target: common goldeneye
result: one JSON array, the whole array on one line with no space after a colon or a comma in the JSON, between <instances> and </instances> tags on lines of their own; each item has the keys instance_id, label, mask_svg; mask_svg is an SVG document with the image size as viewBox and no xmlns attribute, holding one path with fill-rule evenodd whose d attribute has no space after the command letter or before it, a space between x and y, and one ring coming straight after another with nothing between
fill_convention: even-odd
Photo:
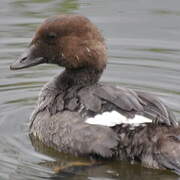
<instances>
[{"instance_id":1,"label":"common goldeneye","mask_svg":"<svg viewBox=\"0 0 180 180\"><path fill-rule=\"evenodd\" d=\"M105 42L101 34L95 25L91 23L88 18L78 15L60 15L49 18L43 22L37 30L28 48L16 62L9 67L13 70L21 69L44 63L49 63L56 64L65 68L65 70L54 78L43 87L36 106L31 118L30 134L48 146L53 148L61 152L65 152L83 156L97 156L107 159L116 159L133 161L137 161L148 167L170 169L180 174L180 129L174 116L164 104L158 99L147 93L135 91L121 87L117 87L97 82L106 66L107 59Z\"/></svg>"}]
</instances>

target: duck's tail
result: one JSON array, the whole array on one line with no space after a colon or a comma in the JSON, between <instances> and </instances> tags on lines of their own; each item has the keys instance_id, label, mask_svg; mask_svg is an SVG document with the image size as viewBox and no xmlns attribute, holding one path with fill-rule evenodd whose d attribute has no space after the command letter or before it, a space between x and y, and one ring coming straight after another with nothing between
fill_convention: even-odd
<instances>
[{"instance_id":1,"label":"duck's tail","mask_svg":"<svg viewBox=\"0 0 180 180\"><path fill-rule=\"evenodd\" d=\"M154 160L155 158L160 168L170 169L171 170L177 174L180 175L180 136L179 134L177 135L174 133L171 134L163 137L158 140L156 146L154 154Z\"/></svg>"}]
</instances>

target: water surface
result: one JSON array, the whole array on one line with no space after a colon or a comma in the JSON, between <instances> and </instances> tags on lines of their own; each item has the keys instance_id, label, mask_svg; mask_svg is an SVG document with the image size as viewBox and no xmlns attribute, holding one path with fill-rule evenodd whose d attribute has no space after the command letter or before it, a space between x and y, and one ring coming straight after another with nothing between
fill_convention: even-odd
<instances>
[{"instance_id":1,"label":"water surface","mask_svg":"<svg viewBox=\"0 0 180 180\"><path fill-rule=\"evenodd\" d=\"M111 162L101 166L97 166L92 168L71 170L57 176L52 169L58 164L65 165L73 161L78 160L84 161L84 159L77 158L63 154L58 155L50 150L43 152L37 152L32 145L28 135L29 118L37 99L38 93L43 85L63 68L52 65L43 65L19 71L10 71L9 66L29 43L36 27L48 16L65 13L72 13L85 15L89 18L100 28L104 35L107 43L109 56L107 68L101 80L102 81L117 85L145 91L158 96L170 107L175 114L178 120L180 120L180 18L180 0L125 0L63 0L2 0L0 10L0 84L0 179L5 180L28 180L57 179L66 178L70 179L109 180L123 179L124 180L134 179L141 180L159 179L168 180L178 180L179 177L167 171L155 170L144 168L137 164L131 165L126 162Z\"/></svg>"}]
</instances>

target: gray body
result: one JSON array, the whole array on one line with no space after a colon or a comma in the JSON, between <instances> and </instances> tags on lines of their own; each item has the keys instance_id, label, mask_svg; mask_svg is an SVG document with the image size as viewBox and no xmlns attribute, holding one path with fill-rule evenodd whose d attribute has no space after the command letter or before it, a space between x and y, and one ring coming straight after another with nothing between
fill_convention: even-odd
<instances>
[{"instance_id":1,"label":"gray body","mask_svg":"<svg viewBox=\"0 0 180 180\"><path fill-rule=\"evenodd\" d=\"M163 160L160 164L157 156L153 157L154 153L158 154L156 146L161 139L172 134L176 128L171 126L177 126L178 124L173 115L163 103L159 100L146 93L133 91L129 89L114 87L98 83L84 87L83 85L72 86L66 78L64 78L66 71L55 78L43 87L36 108L33 113L31 120L30 134L48 146L61 152L71 153L75 155L90 156L96 155L103 158L118 159L127 159L131 161L137 160L150 167L161 168ZM92 117L103 112L115 110L128 117L133 117L137 114L143 115L153 120L154 124L143 124L137 127L133 127L130 125L121 124L114 127L108 127L97 125L88 124L84 122L88 117ZM64 88L63 84L65 79L67 80L66 83L71 85ZM179 135L180 130L176 130Z\"/></svg>"}]
</instances>

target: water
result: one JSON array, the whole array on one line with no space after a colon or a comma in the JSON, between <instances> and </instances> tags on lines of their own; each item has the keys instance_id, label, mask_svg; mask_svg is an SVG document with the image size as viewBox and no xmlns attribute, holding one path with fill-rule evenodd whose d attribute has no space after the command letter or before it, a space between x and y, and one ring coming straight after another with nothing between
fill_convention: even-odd
<instances>
[{"instance_id":1,"label":"water","mask_svg":"<svg viewBox=\"0 0 180 180\"><path fill-rule=\"evenodd\" d=\"M53 168L59 164L67 164L76 160L85 160L62 154L57 154L51 150L43 149L43 152L36 152L28 136L28 119L37 99L38 93L43 84L62 69L53 65L43 65L15 72L9 70L9 66L23 50L30 41L35 29L46 17L61 13L76 13L84 15L90 18L102 31L105 37L108 47L109 59L107 68L101 80L109 83L149 92L158 96L173 110L177 117L180 121L180 32L180 0L125 0L98 0L94 1L90 0L56 0L52 1L48 0L2 0L0 7L0 70L1 74L0 89L0 179L5 180L24 180L60 179L64 177L64 179L112 180L121 179L125 180L134 179L138 179L146 180L150 179L177 180L180 178L168 171L155 170L144 168L137 164L131 165L126 162L110 162L107 164L90 168L70 170L63 174L55 175Z\"/></svg>"}]
</instances>

